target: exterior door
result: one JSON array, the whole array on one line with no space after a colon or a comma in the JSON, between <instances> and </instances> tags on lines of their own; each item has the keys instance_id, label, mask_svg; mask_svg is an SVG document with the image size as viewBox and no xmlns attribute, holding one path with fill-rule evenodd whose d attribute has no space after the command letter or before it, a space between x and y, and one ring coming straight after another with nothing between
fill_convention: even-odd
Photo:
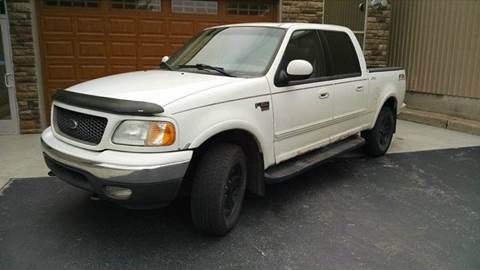
<instances>
[{"instance_id":1,"label":"exterior door","mask_svg":"<svg viewBox=\"0 0 480 270\"><path fill-rule=\"evenodd\" d=\"M4 15L0 15L0 134L13 134L18 133L18 126L14 83L13 72L13 67L11 55L10 39L8 24L8 19Z\"/></svg>"},{"instance_id":2,"label":"exterior door","mask_svg":"<svg viewBox=\"0 0 480 270\"><path fill-rule=\"evenodd\" d=\"M310 78L300 81L292 81L285 85L279 84L276 79L272 89L272 97L274 116L274 134L275 156L277 163L328 144L332 133L333 104L331 97L333 86L329 81L325 81L326 71L324 50L316 30L297 30L292 33L278 69L276 78L280 72L285 70L290 61L299 59L309 61L314 69Z\"/></svg>"},{"instance_id":3,"label":"exterior door","mask_svg":"<svg viewBox=\"0 0 480 270\"><path fill-rule=\"evenodd\" d=\"M351 29L354 33L358 41L363 48L364 44L366 28L366 12L369 0L328 0L324 2L324 23L329 24L345 26Z\"/></svg>"},{"instance_id":4,"label":"exterior door","mask_svg":"<svg viewBox=\"0 0 480 270\"><path fill-rule=\"evenodd\" d=\"M331 64L328 72L331 79L330 82L334 84L331 94L331 98L333 103L333 134L331 138L332 142L356 133L360 130L362 125L361 118L366 112L366 101L367 81L360 65L359 58L361 55L361 50L359 46L355 47L352 41L356 38L344 32L332 31L318 31L320 37L324 45L327 49L327 55Z\"/></svg>"}]
</instances>

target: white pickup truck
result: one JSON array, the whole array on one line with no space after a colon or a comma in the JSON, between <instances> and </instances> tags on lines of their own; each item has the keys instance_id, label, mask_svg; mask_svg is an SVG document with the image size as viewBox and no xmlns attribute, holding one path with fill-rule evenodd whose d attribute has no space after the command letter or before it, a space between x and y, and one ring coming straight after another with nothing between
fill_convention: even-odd
<instances>
[{"instance_id":1,"label":"white pickup truck","mask_svg":"<svg viewBox=\"0 0 480 270\"><path fill-rule=\"evenodd\" d=\"M51 174L73 185L93 193L98 197L132 208L158 207L168 204L182 191L190 195L193 224L200 230L217 235L226 234L235 224L239 216L245 192L263 195L266 183L277 183L296 175L336 155L362 146L368 154L375 156L383 155L389 147L396 125L396 115L404 104L405 84L405 71L399 68L367 69L361 48L352 31L344 27L329 25L289 23L262 23L229 25L209 28L200 33L169 58L164 57L159 69L133 72L105 77L81 83L56 93L52 107L51 126L42 133L42 149Z\"/></svg>"}]
</instances>

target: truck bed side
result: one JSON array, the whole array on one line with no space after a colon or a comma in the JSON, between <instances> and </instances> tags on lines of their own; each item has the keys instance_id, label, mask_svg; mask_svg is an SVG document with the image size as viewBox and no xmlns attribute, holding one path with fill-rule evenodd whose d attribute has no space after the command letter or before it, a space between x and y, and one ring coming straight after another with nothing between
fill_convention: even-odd
<instances>
[{"instance_id":1,"label":"truck bed side","mask_svg":"<svg viewBox=\"0 0 480 270\"><path fill-rule=\"evenodd\" d=\"M368 104L370 119L370 129L374 126L376 120L379 112L384 104L391 98L395 98L396 108L396 113L398 114L403 106L404 102L406 88L405 73L405 69L398 67L383 67L379 68L368 68L369 86Z\"/></svg>"}]
</instances>

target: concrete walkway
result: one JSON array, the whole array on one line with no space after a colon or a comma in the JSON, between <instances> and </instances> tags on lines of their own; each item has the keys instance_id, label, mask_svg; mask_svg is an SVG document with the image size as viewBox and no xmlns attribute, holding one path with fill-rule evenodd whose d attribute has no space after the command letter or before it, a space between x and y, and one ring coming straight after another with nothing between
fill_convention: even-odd
<instances>
[{"instance_id":1,"label":"concrete walkway","mask_svg":"<svg viewBox=\"0 0 480 270\"><path fill-rule=\"evenodd\" d=\"M0 136L0 189L12 178L26 178L47 176L48 170L43 161L40 146L40 134L34 134L32 135L10 135ZM480 146L480 136L477 136L450 130L399 120L396 133L390 149L388 153L412 152L439 149L458 148L472 146Z\"/></svg>"},{"instance_id":2,"label":"concrete walkway","mask_svg":"<svg viewBox=\"0 0 480 270\"><path fill-rule=\"evenodd\" d=\"M46 176L48 172L48 169L43 161L40 144L40 134L29 134L27 135L4 135L0 136L0 189L7 183L10 178L24 178Z\"/></svg>"}]
</instances>

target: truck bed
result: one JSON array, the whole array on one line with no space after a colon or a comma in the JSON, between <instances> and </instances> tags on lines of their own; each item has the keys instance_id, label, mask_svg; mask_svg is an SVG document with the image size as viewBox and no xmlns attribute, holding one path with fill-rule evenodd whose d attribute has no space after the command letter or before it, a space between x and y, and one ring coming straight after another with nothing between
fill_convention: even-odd
<instances>
[{"instance_id":1,"label":"truck bed","mask_svg":"<svg viewBox=\"0 0 480 270\"><path fill-rule=\"evenodd\" d=\"M367 67L369 73L381 72L394 71L402 70L405 68L399 67Z\"/></svg>"}]
</instances>

